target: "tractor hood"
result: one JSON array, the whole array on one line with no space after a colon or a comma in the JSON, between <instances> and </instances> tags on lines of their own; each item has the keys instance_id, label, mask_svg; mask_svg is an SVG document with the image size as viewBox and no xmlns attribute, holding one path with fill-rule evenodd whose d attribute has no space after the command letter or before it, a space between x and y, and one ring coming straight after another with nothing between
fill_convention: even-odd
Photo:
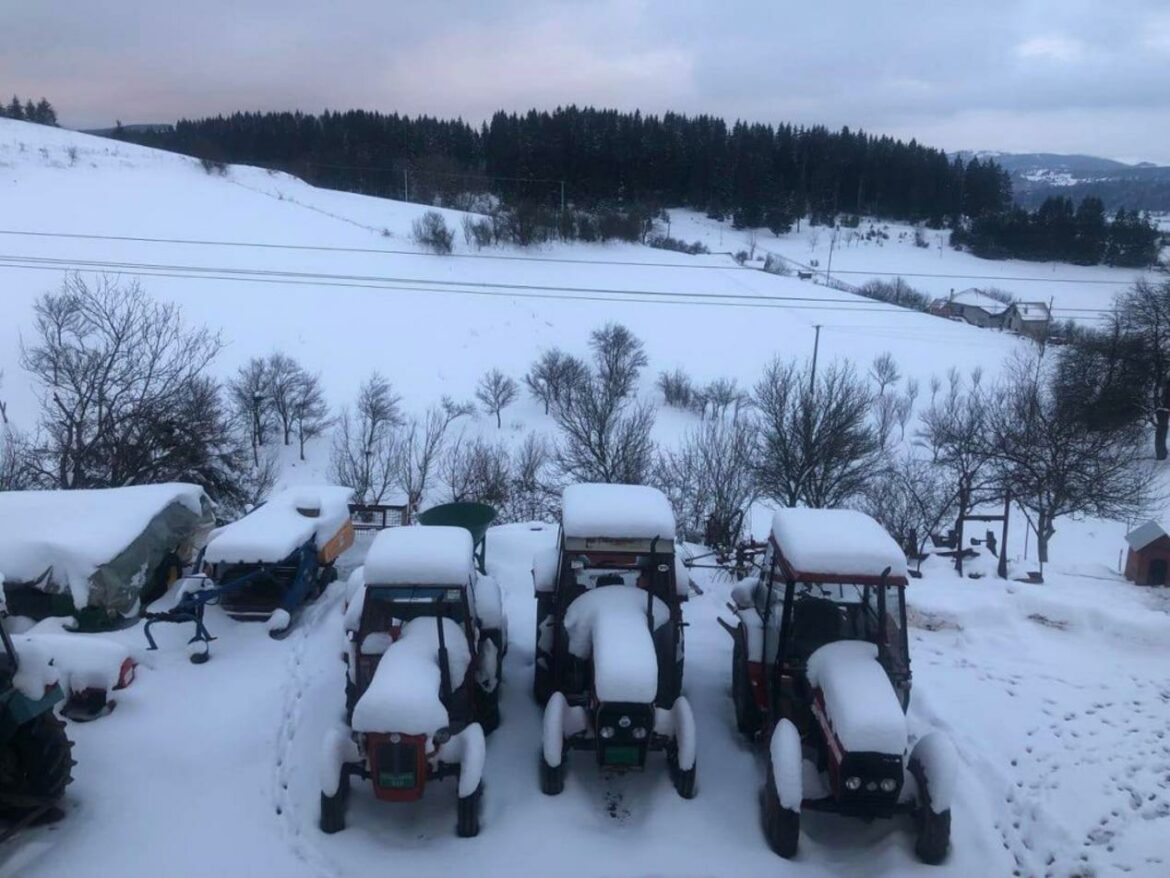
<instances>
[{"instance_id":1,"label":"tractor hood","mask_svg":"<svg viewBox=\"0 0 1170 878\"><path fill-rule=\"evenodd\" d=\"M439 696L441 684L437 625L434 617L423 617L409 621L402 627L400 637L386 648L368 688L358 701L353 711L352 728L360 733L395 733L431 736L449 723L448 713ZM442 622L452 687L457 688L464 681L470 662L470 653L464 630L452 620L444 618Z\"/></svg>"},{"instance_id":2,"label":"tractor hood","mask_svg":"<svg viewBox=\"0 0 1170 878\"><path fill-rule=\"evenodd\" d=\"M878 650L876 645L862 641L839 641L822 646L809 657L807 668L809 683L823 695L824 709L829 725L846 753L879 753L902 756L907 744L907 723L895 691L884 670L877 660Z\"/></svg>"},{"instance_id":3,"label":"tractor hood","mask_svg":"<svg viewBox=\"0 0 1170 878\"><path fill-rule=\"evenodd\" d=\"M565 628L568 634L570 653L582 659L593 659L595 693L601 702L653 703L659 686L657 657L647 617L647 592L631 586L611 585L596 588L576 597L565 613ZM655 631L669 620L669 608L656 596L652 604L653 624Z\"/></svg>"}]
</instances>

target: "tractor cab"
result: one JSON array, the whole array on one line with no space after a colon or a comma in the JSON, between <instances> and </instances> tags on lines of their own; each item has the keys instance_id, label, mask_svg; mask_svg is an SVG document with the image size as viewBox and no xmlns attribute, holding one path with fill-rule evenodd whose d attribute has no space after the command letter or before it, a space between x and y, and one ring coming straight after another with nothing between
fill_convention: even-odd
<instances>
[{"instance_id":1,"label":"tractor cab","mask_svg":"<svg viewBox=\"0 0 1170 878\"><path fill-rule=\"evenodd\" d=\"M801 806L871 818L911 812L920 818L919 855L926 862L938 862L949 845L949 795L954 767L948 756L950 744L932 732L908 753L907 711L911 687L905 595L908 579L905 554L877 522L860 512L840 509L783 509L776 512L757 580L736 584L729 607L739 624L719 620L733 637L732 691L738 729L752 740L762 735L770 742L769 780L765 789L765 824L772 847L784 857L795 853ZM934 801L927 796L927 773L936 776Z\"/></svg>"},{"instance_id":2,"label":"tractor cab","mask_svg":"<svg viewBox=\"0 0 1170 878\"><path fill-rule=\"evenodd\" d=\"M683 615L689 580L674 549L675 527L672 509L662 492L641 485L579 484L564 490L559 545L534 557L533 575L537 601L537 619L534 694L546 706L541 774L542 790L553 795L563 789L565 749L595 750L599 767L620 770L645 767L649 751L665 749L674 784L686 798L694 795L694 728L688 700L681 695L683 670Z\"/></svg>"},{"instance_id":3,"label":"tractor cab","mask_svg":"<svg viewBox=\"0 0 1170 878\"><path fill-rule=\"evenodd\" d=\"M476 569L473 538L467 529L449 526L400 527L380 532L369 549L365 565L354 573L344 620L347 639L346 709L348 740L326 744L321 826L326 833L343 829L350 775L371 779L376 799L403 803L421 798L429 781L458 776L458 834L477 834L485 735L499 724L499 677L505 637L497 584Z\"/></svg>"}]
</instances>

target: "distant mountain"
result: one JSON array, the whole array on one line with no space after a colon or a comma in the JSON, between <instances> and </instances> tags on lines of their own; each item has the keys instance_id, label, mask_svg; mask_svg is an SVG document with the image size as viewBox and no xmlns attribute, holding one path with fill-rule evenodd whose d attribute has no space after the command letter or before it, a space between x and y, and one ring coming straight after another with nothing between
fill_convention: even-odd
<instances>
[{"instance_id":1,"label":"distant mountain","mask_svg":"<svg viewBox=\"0 0 1170 878\"><path fill-rule=\"evenodd\" d=\"M1101 198L1109 212L1121 207L1160 212L1170 212L1170 167L1144 162L1132 165L1114 160L1092 156L1039 153L1014 154L1010 153L964 151L957 154L966 161L973 157L992 159L1011 175L1015 200L1024 207L1033 208L1052 195L1068 196L1077 201L1091 195Z\"/></svg>"}]
</instances>

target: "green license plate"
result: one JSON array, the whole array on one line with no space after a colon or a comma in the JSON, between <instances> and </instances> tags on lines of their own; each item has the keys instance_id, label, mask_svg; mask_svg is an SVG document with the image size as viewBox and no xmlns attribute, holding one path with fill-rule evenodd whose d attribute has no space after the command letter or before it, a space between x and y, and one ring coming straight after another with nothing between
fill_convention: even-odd
<instances>
[{"instance_id":1,"label":"green license plate","mask_svg":"<svg viewBox=\"0 0 1170 878\"><path fill-rule=\"evenodd\" d=\"M604 754L604 761L606 765L626 766L639 764L639 749L636 747L624 747L618 746L606 748Z\"/></svg>"},{"instance_id":2,"label":"green license plate","mask_svg":"<svg viewBox=\"0 0 1170 878\"><path fill-rule=\"evenodd\" d=\"M412 789L415 785L415 772L381 772L379 775L379 782L382 787L392 789Z\"/></svg>"}]
</instances>

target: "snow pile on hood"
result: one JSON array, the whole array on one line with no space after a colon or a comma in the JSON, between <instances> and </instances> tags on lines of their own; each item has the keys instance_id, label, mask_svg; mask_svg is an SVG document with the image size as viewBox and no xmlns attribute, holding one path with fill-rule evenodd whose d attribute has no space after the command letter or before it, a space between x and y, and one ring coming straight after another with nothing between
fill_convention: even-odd
<instances>
[{"instance_id":1,"label":"snow pile on hood","mask_svg":"<svg viewBox=\"0 0 1170 878\"><path fill-rule=\"evenodd\" d=\"M314 486L301 488L290 487L275 493L263 504L241 519L213 532L205 556L207 563L277 563L283 561L310 539L316 537L318 549L338 533L349 519L349 503L353 495L351 488L335 486Z\"/></svg>"},{"instance_id":2,"label":"snow pile on hood","mask_svg":"<svg viewBox=\"0 0 1170 878\"><path fill-rule=\"evenodd\" d=\"M0 492L0 572L12 583L35 582L51 570L52 581L70 589L77 608L89 604L89 580L99 568L116 558L141 536L155 518L173 504L180 503L198 517L211 508L202 488L181 482L105 489Z\"/></svg>"},{"instance_id":3,"label":"snow pile on hood","mask_svg":"<svg viewBox=\"0 0 1170 878\"><path fill-rule=\"evenodd\" d=\"M648 539L660 537L664 553L670 551L675 537L675 521L670 503L661 491L647 486L588 483L572 485L564 489L562 501L562 528L565 536L575 538Z\"/></svg>"},{"instance_id":4,"label":"snow pile on hood","mask_svg":"<svg viewBox=\"0 0 1170 878\"><path fill-rule=\"evenodd\" d=\"M581 659L593 659L595 693L601 701L652 703L657 693L658 679L657 657L647 620L647 592L630 586L610 585L587 591L572 602L565 613L565 627L568 634L570 652ZM655 631L669 620L669 608L655 596L652 611Z\"/></svg>"},{"instance_id":5,"label":"snow pile on hood","mask_svg":"<svg viewBox=\"0 0 1170 878\"><path fill-rule=\"evenodd\" d=\"M92 688L109 691L118 684L123 665L131 656L130 650L123 644L108 638L72 633L49 634L34 632L13 637L14 642L22 667L35 656L38 661L51 660L61 685L66 691L79 692Z\"/></svg>"},{"instance_id":6,"label":"snow pile on hood","mask_svg":"<svg viewBox=\"0 0 1170 878\"><path fill-rule=\"evenodd\" d=\"M387 529L378 533L371 546L365 560L365 582L372 585L438 585L459 586L466 585L474 575L473 541L470 533L465 528L446 526L420 526Z\"/></svg>"},{"instance_id":7,"label":"snow pile on hood","mask_svg":"<svg viewBox=\"0 0 1170 878\"><path fill-rule=\"evenodd\" d=\"M403 625L399 639L387 648L367 689L354 707L352 729L364 733L432 734L449 723L448 714L439 697L441 680L438 652L439 647L436 618L425 617L412 620ZM452 688L458 687L464 679L470 664L470 652L463 629L455 621L444 618L442 622Z\"/></svg>"},{"instance_id":8,"label":"snow pile on hood","mask_svg":"<svg viewBox=\"0 0 1170 878\"><path fill-rule=\"evenodd\" d=\"M908 732L906 719L893 688L877 659L877 646L863 641L837 641L817 649L808 659L807 672L810 684L822 691L829 722L846 752L872 752L902 756L906 750Z\"/></svg>"},{"instance_id":9,"label":"snow pile on hood","mask_svg":"<svg viewBox=\"0 0 1170 878\"><path fill-rule=\"evenodd\" d=\"M847 579L852 576L878 578L888 566L890 581L907 581L907 567L905 554L884 528L868 515L854 510L788 508L777 510L773 517L772 534L785 561L790 565L796 578L808 581Z\"/></svg>"}]
</instances>

